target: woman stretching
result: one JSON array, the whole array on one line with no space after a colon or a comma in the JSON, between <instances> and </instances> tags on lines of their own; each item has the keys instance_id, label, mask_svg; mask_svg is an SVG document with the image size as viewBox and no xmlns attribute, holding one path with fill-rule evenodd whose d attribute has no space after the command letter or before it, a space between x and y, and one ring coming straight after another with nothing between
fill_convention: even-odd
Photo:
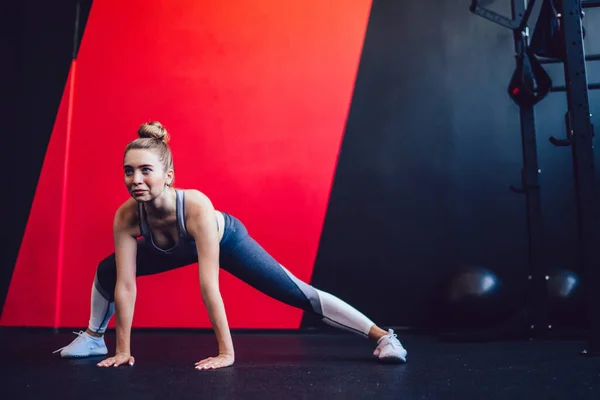
<instances>
[{"instance_id":1,"label":"woman stretching","mask_svg":"<svg viewBox=\"0 0 600 400\"><path fill-rule=\"evenodd\" d=\"M173 188L174 170L167 132L158 121L141 125L138 131L139 138L127 144L124 156L124 181L131 196L116 212L113 228L115 252L99 263L93 284L91 296L91 313L88 328L67 346L56 351L66 358L104 355L108 353L103 337L112 314L116 315L116 354L98 363L99 367L117 367L124 364L133 365L135 361L130 348L130 336L136 296L136 277L154 274L197 263L202 297L218 342L218 355L195 363L197 370L214 369L230 366L234 363L235 355L225 310L219 287L219 268L222 268L265 294L284 303L318 315L326 324L359 334L376 342L374 354L380 361L405 362L407 353L392 330L384 331L361 313L335 296L317 289L301 281L269 255L248 233L243 223L229 214L215 210L207 196L194 189L182 190Z\"/></svg>"}]
</instances>

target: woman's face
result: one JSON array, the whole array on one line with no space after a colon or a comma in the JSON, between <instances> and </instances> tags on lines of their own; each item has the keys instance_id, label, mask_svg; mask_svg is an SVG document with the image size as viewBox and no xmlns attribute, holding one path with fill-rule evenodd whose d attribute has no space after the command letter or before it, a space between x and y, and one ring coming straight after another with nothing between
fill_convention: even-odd
<instances>
[{"instance_id":1,"label":"woman's face","mask_svg":"<svg viewBox=\"0 0 600 400\"><path fill-rule=\"evenodd\" d=\"M165 171L164 167L157 153L150 149L132 149L127 152L124 159L124 179L127 188L132 197L138 201L150 201L156 198L162 194L166 186L171 184L173 177L173 171Z\"/></svg>"}]
</instances>

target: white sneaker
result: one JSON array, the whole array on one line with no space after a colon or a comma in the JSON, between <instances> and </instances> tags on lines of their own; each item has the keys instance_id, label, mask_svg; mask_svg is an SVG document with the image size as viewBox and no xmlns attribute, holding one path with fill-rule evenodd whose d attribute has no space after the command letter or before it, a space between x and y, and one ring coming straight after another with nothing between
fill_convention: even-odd
<instances>
[{"instance_id":1,"label":"white sneaker","mask_svg":"<svg viewBox=\"0 0 600 400\"><path fill-rule=\"evenodd\" d=\"M388 334L380 338L377 343L377 347L372 355L376 356L381 362L402 363L406 362L407 350L405 349L397 338L397 336L392 329L388 329Z\"/></svg>"},{"instance_id":2,"label":"white sneaker","mask_svg":"<svg viewBox=\"0 0 600 400\"><path fill-rule=\"evenodd\" d=\"M93 356L106 355L108 352L103 337L98 338L90 335L83 331L72 332L79 336L68 345L53 352L53 354L59 352L62 358L79 358Z\"/></svg>"}]
</instances>

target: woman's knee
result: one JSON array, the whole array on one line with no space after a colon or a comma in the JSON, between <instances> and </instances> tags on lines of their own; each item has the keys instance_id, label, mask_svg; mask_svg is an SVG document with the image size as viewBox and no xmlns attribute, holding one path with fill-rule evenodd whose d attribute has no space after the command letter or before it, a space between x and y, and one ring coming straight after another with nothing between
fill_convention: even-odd
<instances>
[{"instance_id":1,"label":"woman's knee","mask_svg":"<svg viewBox=\"0 0 600 400\"><path fill-rule=\"evenodd\" d=\"M116 284L116 262L115 255L111 254L99 263L95 274L94 285L103 297L110 301L114 301L114 291Z\"/></svg>"}]
</instances>

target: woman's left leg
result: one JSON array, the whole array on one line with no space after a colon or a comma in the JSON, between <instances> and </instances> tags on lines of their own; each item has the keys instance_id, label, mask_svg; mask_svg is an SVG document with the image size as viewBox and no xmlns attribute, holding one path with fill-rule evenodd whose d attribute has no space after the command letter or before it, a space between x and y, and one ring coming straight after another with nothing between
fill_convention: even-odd
<instances>
[{"instance_id":1,"label":"woman's left leg","mask_svg":"<svg viewBox=\"0 0 600 400\"><path fill-rule=\"evenodd\" d=\"M373 354L383 361L396 362L405 362L406 358L407 352L397 338L397 336L390 328L387 332L379 327L357 310L337 297L315 288L302 281L297 278L286 269L280 265L292 281L305 293L316 292L321 308L321 313L311 310L320 316L323 322L331 326L358 333L369 338L377 343L377 347ZM357 326L362 326L364 330L358 331L354 328Z\"/></svg>"},{"instance_id":2,"label":"woman's left leg","mask_svg":"<svg viewBox=\"0 0 600 400\"><path fill-rule=\"evenodd\" d=\"M350 305L333 295L318 289L302 281L281 265L248 234L246 229L241 222L231 216L227 216L226 224L227 228L226 235L221 244L221 267L255 288L271 297L290 305L318 315L324 323L371 339L379 343L375 353L381 358L392 358L387 355L391 347L396 348L397 359L404 361L407 354L392 331L385 331L373 323L370 319Z\"/></svg>"}]
</instances>

